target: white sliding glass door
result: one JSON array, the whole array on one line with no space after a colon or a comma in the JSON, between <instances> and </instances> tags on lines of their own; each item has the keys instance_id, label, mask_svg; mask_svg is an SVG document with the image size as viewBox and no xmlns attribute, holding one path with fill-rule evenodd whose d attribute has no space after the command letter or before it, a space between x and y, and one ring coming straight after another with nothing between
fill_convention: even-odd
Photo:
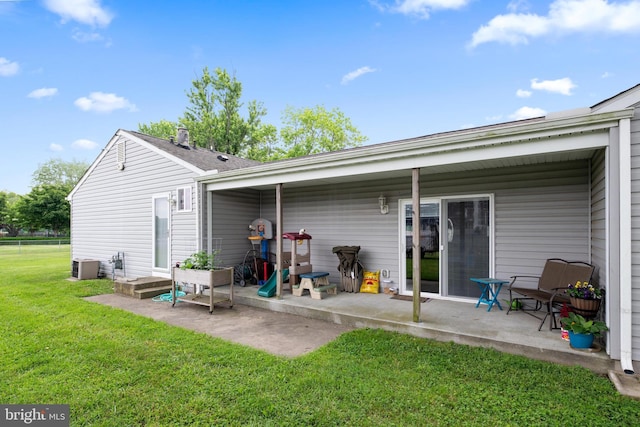
<instances>
[{"instance_id":1,"label":"white sliding glass door","mask_svg":"<svg viewBox=\"0 0 640 427\"><path fill-rule=\"evenodd\" d=\"M477 298L480 292L478 286L469 280L472 277L487 277L491 276L492 254L491 211L492 201L489 195L475 195L462 197L446 197L435 199L421 199L420 208L420 222L421 292L426 295L458 298ZM413 289L412 252L412 231L414 226L411 211L411 200L400 200L401 218L401 242L402 240L401 271L406 274L400 282L400 291L405 294L411 294Z\"/></svg>"}]
</instances>

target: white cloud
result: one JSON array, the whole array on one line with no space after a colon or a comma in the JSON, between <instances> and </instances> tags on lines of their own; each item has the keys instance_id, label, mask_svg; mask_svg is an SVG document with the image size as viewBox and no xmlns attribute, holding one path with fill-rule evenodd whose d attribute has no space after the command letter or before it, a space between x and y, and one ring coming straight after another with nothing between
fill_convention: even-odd
<instances>
[{"instance_id":1,"label":"white cloud","mask_svg":"<svg viewBox=\"0 0 640 427\"><path fill-rule=\"evenodd\" d=\"M528 37L534 37L543 35L549 32L549 23L545 18L530 14L524 15L521 14L517 15L512 14L508 15L498 15L491 20L488 25L482 27L473 34L470 46L474 47L486 42L497 41L514 45L528 43Z\"/></svg>"},{"instance_id":2,"label":"white cloud","mask_svg":"<svg viewBox=\"0 0 640 427\"><path fill-rule=\"evenodd\" d=\"M353 71L352 71L342 77L341 84L345 85L349 83L351 81L365 74L374 72L377 70L366 66L365 66Z\"/></svg>"},{"instance_id":3,"label":"white cloud","mask_svg":"<svg viewBox=\"0 0 640 427\"><path fill-rule=\"evenodd\" d=\"M70 21L74 21L93 26L104 27L108 26L114 16L100 4L100 0L44 0L44 6L50 11L60 16L63 23Z\"/></svg>"},{"instance_id":4,"label":"white cloud","mask_svg":"<svg viewBox=\"0 0 640 427\"><path fill-rule=\"evenodd\" d=\"M98 147L98 143L95 142L87 139L78 139L71 144L72 148L76 149L89 150L94 149Z\"/></svg>"},{"instance_id":5,"label":"white cloud","mask_svg":"<svg viewBox=\"0 0 640 427\"><path fill-rule=\"evenodd\" d=\"M513 0L508 3L507 8L510 12L514 13L520 11L524 11L529 10L530 6L529 2L526 0Z\"/></svg>"},{"instance_id":6,"label":"white cloud","mask_svg":"<svg viewBox=\"0 0 640 427\"><path fill-rule=\"evenodd\" d=\"M605 72L601 75L601 78L606 79L604 78L609 78L614 76L613 73L611 73L607 71Z\"/></svg>"},{"instance_id":7,"label":"white cloud","mask_svg":"<svg viewBox=\"0 0 640 427\"><path fill-rule=\"evenodd\" d=\"M527 98L531 96L533 92L521 89L518 89L516 92L516 96L520 98Z\"/></svg>"},{"instance_id":8,"label":"white cloud","mask_svg":"<svg viewBox=\"0 0 640 427\"><path fill-rule=\"evenodd\" d=\"M19 64L17 62L13 62L3 57L0 57L0 77L6 77L11 76L17 74L20 68Z\"/></svg>"},{"instance_id":9,"label":"white cloud","mask_svg":"<svg viewBox=\"0 0 640 427\"><path fill-rule=\"evenodd\" d=\"M102 113L106 113L121 109L126 109L131 112L137 111L136 106L124 98L111 93L93 92L87 97L82 97L77 99L74 103L77 107L84 111L92 111Z\"/></svg>"},{"instance_id":10,"label":"white cloud","mask_svg":"<svg viewBox=\"0 0 640 427\"><path fill-rule=\"evenodd\" d=\"M537 90L541 90L554 93L557 93L568 96L572 95L571 90L577 87L571 80L570 78L565 78L554 80L549 80L539 81L535 78L531 80L531 88Z\"/></svg>"},{"instance_id":11,"label":"white cloud","mask_svg":"<svg viewBox=\"0 0 640 427\"><path fill-rule=\"evenodd\" d=\"M94 32L84 32L78 29L73 30L72 38L81 43L85 43L92 42L101 41L105 38L101 34Z\"/></svg>"},{"instance_id":12,"label":"white cloud","mask_svg":"<svg viewBox=\"0 0 640 427\"><path fill-rule=\"evenodd\" d=\"M416 16L422 19L428 19L430 15L431 11L441 9L458 9L469 4L471 0L397 0L392 4L385 3L375 0L370 0L369 3L381 11Z\"/></svg>"},{"instance_id":13,"label":"white cloud","mask_svg":"<svg viewBox=\"0 0 640 427\"><path fill-rule=\"evenodd\" d=\"M508 117L514 120L519 120L531 118L536 117L544 116L548 113L544 110L539 108L525 106L522 107Z\"/></svg>"},{"instance_id":14,"label":"white cloud","mask_svg":"<svg viewBox=\"0 0 640 427\"><path fill-rule=\"evenodd\" d=\"M486 42L496 42L514 45L519 44L527 44L531 38L538 37L549 34L559 34L579 32L628 33L640 33L640 0L632 0L624 2L610 2L606 0L555 0L550 4L548 14L544 16L534 14L512 13L497 16L490 20L488 24L482 26L473 34L469 47L475 47Z\"/></svg>"},{"instance_id":15,"label":"white cloud","mask_svg":"<svg viewBox=\"0 0 640 427\"><path fill-rule=\"evenodd\" d=\"M59 152L64 150L62 146L58 144L54 143L51 143L49 147L50 150L55 152Z\"/></svg>"},{"instance_id":16,"label":"white cloud","mask_svg":"<svg viewBox=\"0 0 640 427\"><path fill-rule=\"evenodd\" d=\"M40 99L41 98L49 97L53 96L57 94L58 90L57 88L42 88L34 90L27 95L27 97L32 98Z\"/></svg>"}]
</instances>

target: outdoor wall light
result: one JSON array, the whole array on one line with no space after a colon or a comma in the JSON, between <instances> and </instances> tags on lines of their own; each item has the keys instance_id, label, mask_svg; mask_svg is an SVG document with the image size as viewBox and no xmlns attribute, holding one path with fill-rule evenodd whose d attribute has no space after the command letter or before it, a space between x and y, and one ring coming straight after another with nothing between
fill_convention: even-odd
<instances>
[{"instance_id":1,"label":"outdoor wall light","mask_svg":"<svg viewBox=\"0 0 640 427\"><path fill-rule=\"evenodd\" d=\"M380 195L380 197L378 198L380 210L380 213L384 215L384 214L388 214L389 210L388 204L387 203L386 198L384 195Z\"/></svg>"}]
</instances>

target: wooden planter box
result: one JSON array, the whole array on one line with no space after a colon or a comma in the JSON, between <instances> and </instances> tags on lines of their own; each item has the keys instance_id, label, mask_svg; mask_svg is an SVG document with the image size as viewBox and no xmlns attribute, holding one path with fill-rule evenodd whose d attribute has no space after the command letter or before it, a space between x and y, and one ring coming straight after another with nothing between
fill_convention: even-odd
<instances>
[{"instance_id":1,"label":"wooden planter box","mask_svg":"<svg viewBox=\"0 0 640 427\"><path fill-rule=\"evenodd\" d=\"M225 302L233 307L233 292L234 268L224 268L212 270L201 270L173 268L172 275L172 305L179 301L208 306L211 314L215 304ZM184 296L176 297L179 283L185 283L193 286L194 292ZM214 293L214 287L229 285L229 291L228 295L222 295ZM203 290L209 290L209 295L204 294Z\"/></svg>"}]
</instances>

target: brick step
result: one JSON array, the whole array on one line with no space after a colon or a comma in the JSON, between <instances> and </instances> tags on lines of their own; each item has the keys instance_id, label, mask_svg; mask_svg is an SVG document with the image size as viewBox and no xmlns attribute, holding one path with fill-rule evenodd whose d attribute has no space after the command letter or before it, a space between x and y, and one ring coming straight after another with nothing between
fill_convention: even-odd
<instances>
[{"instance_id":1,"label":"brick step","mask_svg":"<svg viewBox=\"0 0 640 427\"><path fill-rule=\"evenodd\" d=\"M171 286L160 286L156 287L152 287L136 290L133 292L133 296L139 299L143 299L152 298L159 295L171 292L172 288Z\"/></svg>"}]
</instances>

